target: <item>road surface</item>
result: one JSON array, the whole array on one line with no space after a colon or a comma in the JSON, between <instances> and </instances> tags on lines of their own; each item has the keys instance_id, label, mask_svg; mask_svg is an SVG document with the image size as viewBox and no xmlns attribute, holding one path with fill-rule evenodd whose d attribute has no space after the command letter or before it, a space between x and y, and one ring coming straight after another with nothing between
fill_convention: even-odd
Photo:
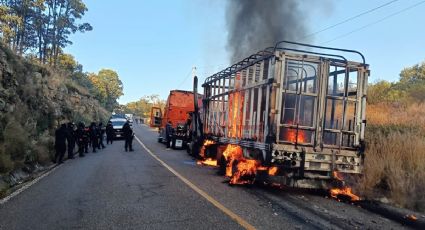
<instances>
[{"instance_id":1,"label":"road surface","mask_svg":"<svg viewBox=\"0 0 425 230\"><path fill-rule=\"evenodd\" d=\"M216 169L196 165L195 161L182 150L166 150L164 145L157 143L155 131L145 126L133 125L137 137L149 151L144 148L137 140L133 141L135 152L124 152L123 141L117 141L96 153L90 153L85 157L67 161L41 180L0 206L0 229L248 229L252 228L259 229L400 229L404 226L353 205L338 202L321 196L293 190L277 190L255 187L229 186L223 177L216 175Z\"/></svg>"}]
</instances>

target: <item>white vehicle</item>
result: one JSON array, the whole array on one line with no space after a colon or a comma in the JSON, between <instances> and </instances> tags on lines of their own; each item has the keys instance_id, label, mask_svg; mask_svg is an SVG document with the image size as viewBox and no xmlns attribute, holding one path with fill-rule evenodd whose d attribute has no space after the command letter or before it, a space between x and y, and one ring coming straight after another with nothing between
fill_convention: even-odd
<instances>
[{"instance_id":1,"label":"white vehicle","mask_svg":"<svg viewBox=\"0 0 425 230\"><path fill-rule=\"evenodd\" d=\"M125 114L126 119L130 122L131 125L133 122L133 114Z\"/></svg>"}]
</instances>

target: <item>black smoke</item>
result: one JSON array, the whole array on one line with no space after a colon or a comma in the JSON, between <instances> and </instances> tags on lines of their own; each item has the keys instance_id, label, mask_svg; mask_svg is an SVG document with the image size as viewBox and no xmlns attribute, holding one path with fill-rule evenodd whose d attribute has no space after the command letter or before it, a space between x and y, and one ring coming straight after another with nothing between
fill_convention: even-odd
<instances>
[{"instance_id":1,"label":"black smoke","mask_svg":"<svg viewBox=\"0 0 425 230\"><path fill-rule=\"evenodd\" d=\"M227 47L230 52L230 56L232 63L240 60L260 50L273 45L277 42L283 40L289 40L296 41L303 37L308 33L305 25L309 10L303 10L301 5L299 0L231 0L227 2L226 15L228 34L228 40Z\"/></svg>"}]
</instances>

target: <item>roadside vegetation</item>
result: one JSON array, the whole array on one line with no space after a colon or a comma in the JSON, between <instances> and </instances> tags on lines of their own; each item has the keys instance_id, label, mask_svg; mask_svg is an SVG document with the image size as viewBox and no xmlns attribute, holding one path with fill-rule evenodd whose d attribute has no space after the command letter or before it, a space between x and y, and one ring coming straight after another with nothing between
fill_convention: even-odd
<instances>
[{"instance_id":1,"label":"roadside vegetation","mask_svg":"<svg viewBox=\"0 0 425 230\"><path fill-rule=\"evenodd\" d=\"M366 197L383 201L387 200L394 205L424 212L425 208L425 95L425 62L400 71L400 81L394 82L380 81L370 84L368 91L367 124L366 136L367 141L364 176L360 185L359 191Z\"/></svg>"},{"instance_id":2,"label":"roadside vegetation","mask_svg":"<svg viewBox=\"0 0 425 230\"><path fill-rule=\"evenodd\" d=\"M122 105L120 107L120 111L123 113L131 113L141 118L150 118L150 114L152 106L153 107L159 107L163 112L165 107L166 101L161 99L159 95L153 94L154 95L144 96L137 101L126 103L128 104Z\"/></svg>"},{"instance_id":3,"label":"roadside vegetation","mask_svg":"<svg viewBox=\"0 0 425 230\"><path fill-rule=\"evenodd\" d=\"M5 0L0 2L0 194L15 183L13 178L18 178L22 174L29 175L38 168L49 164L54 154L54 132L59 124L67 122L83 122L88 123L94 121L106 122L112 112L118 105L117 100L123 93L123 86L116 71L109 69L102 69L97 73L89 73L84 71L82 65L70 54L64 53L64 48L73 43L69 38L72 33L90 31L92 28L89 23L79 23L87 9L82 0L47 1L43 0L33 1L15 1Z\"/></svg>"}]
</instances>

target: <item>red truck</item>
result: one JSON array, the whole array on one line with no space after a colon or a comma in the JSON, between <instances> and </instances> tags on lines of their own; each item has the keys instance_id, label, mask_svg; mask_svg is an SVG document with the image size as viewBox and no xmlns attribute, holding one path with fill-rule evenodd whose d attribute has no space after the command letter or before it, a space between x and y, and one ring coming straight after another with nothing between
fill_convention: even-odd
<instances>
[{"instance_id":1,"label":"red truck","mask_svg":"<svg viewBox=\"0 0 425 230\"><path fill-rule=\"evenodd\" d=\"M193 92L189 91L177 90L172 90L169 95L163 113L162 111L158 112L158 108L151 108L156 110L151 113L151 120L161 120L159 127L159 131L158 142L162 142L165 143L167 139L166 136L166 126L168 122L171 122L172 130L172 134L170 140L170 146L174 149L182 149L186 147L188 139L187 127L190 122L190 115L188 115L194 111L194 96Z\"/></svg>"}]
</instances>

